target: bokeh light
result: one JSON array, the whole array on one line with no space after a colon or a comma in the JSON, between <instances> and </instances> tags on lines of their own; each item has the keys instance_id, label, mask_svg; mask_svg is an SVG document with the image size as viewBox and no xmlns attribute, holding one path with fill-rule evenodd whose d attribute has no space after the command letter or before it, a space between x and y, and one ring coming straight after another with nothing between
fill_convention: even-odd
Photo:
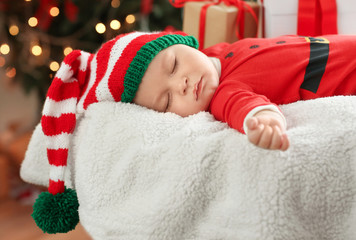
<instances>
[{"instance_id":1,"label":"bokeh light","mask_svg":"<svg viewBox=\"0 0 356 240\"><path fill-rule=\"evenodd\" d=\"M42 48L38 45L34 45L31 49L32 54L36 56L40 56L42 53Z\"/></svg>"},{"instance_id":2,"label":"bokeh light","mask_svg":"<svg viewBox=\"0 0 356 240\"><path fill-rule=\"evenodd\" d=\"M129 14L128 16L127 14L126 21L127 23L131 24L135 22L135 16L131 14Z\"/></svg>"},{"instance_id":3,"label":"bokeh light","mask_svg":"<svg viewBox=\"0 0 356 240\"><path fill-rule=\"evenodd\" d=\"M4 45L3 43L0 47L0 53L6 55L10 52L10 48L9 45L4 43Z\"/></svg>"},{"instance_id":4,"label":"bokeh light","mask_svg":"<svg viewBox=\"0 0 356 240\"><path fill-rule=\"evenodd\" d=\"M29 26L33 27L37 26L38 22L37 18L33 17L31 17L28 21Z\"/></svg>"},{"instance_id":5,"label":"bokeh light","mask_svg":"<svg viewBox=\"0 0 356 240\"><path fill-rule=\"evenodd\" d=\"M9 33L14 36L18 35L19 31L19 29L17 25L11 25L9 29Z\"/></svg>"},{"instance_id":6,"label":"bokeh light","mask_svg":"<svg viewBox=\"0 0 356 240\"><path fill-rule=\"evenodd\" d=\"M113 30L117 30L120 29L121 25L121 23L117 20L113 20L110 22L110 26Z\"/></svg>"},{"instance_id":7,"label":"bokeh light","mask_svg":"<svg viewBox=\"0 0 356 240\"><path fill-rule=\"evenodd\" d=\"M53 60L50 64L50 66L49 66L52 71L57 71L58 70L60 65L59 64L58 62L54 61Z\"/></svg>"},{"instance_id":8,"label":"bokeh light","mask_svg":"<svg viewBox=\"0 0 356 240\"><path fill-rule=\"evenodd\" d=\"M50 10L50 15L54 17L58 16L60 11L59 10L57 7L52 7Z\"/></svg>"},{"instance_id":9,"label":"bokeh light","mask_svg":"<svg viewBox=\"0 0 356 240\"><path fill-rule=\"evenodd\" d=\"M98 23L95 28L96 30L99 34L103 34L106 30L106 28L104 24L102 23Z\"/></svg>"},{"instance_id":10,"label":"bokeh light","mask_svg":"<svg viewBox=\"0 0 356 240\"><path fill-rule=\"evenodd\" d=\"M65 49L63 51L64 55L66 56L71 52L74 50L72 48L68 46L69 47L65 47Z\"/></svg>"}]
</instances>

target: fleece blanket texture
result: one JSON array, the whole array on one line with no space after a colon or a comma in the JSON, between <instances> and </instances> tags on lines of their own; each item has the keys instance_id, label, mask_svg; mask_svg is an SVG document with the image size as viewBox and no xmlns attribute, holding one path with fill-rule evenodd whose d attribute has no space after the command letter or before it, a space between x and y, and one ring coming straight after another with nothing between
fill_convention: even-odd
<instances>
[{"instance_id":1,"label":"fleece blanket texture","mask_svg":"<svg viewBox=\"0 0 356 240\"><path fill-rule=\"evenodd\" d=\"M85 114L78 119L78 123L72 142L66 183L76 189L80 203L79 212L81 224L95 240L168 239L235 240L313 240L356 240L356 97L346 96L303 101L281 106L288 123L288 134L291 144L289 150L283 152L260 149L250 144L245 136L217 121L208 113L202 112L186 118L169 113L158 113L135 105L122 103L100 103L91 105ZM46 185L48 181L48 166L45 154L44 138L39 124L33 134L20 174L24 180L36 184Z\"/></svg>"}]
</instances>

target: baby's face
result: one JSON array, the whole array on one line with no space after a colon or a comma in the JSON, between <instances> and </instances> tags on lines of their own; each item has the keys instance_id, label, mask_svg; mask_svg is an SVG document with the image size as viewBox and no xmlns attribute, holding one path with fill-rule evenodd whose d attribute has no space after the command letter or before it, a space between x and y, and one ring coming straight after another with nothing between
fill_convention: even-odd
<instances>
[{"instance_id":1,"label":"baby's face","mask_svg":"<svg viewBox=\"0 0 356 240\"><path fill-rule=\"evenodd\" d=\"M149 65L143 77L133 101L136 104L161 112L172 112L184 117L190 115L207 110L209 106L210 102L219 83L218 72L210 59L206 55L195 49L185 45L178 44L166 48L156 55Z\"/></svg>"}]
</instances>

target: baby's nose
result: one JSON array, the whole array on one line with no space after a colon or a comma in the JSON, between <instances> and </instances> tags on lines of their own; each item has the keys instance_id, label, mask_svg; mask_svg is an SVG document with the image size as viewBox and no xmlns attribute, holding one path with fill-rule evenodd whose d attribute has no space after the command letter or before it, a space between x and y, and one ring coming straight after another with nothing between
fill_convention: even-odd
<instances>
[{"instance_id":1,"label":"baby's nose","mask_svg":"<svg viewBox=\"0 0 356 240\"><path fill-rule=\"evenodd\" d=\"M179 88L180 94L185 95L187 93L188 83L188 79L185 77L181 80Z\"/></svg>"}]
</instances>

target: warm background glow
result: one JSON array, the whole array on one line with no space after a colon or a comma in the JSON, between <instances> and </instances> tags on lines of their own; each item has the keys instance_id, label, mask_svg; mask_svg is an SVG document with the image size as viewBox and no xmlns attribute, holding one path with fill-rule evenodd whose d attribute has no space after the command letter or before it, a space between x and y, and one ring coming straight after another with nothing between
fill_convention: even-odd
<instances>
[{"instance_id":1,"label":"warm background glow","mask_svg":"<svg viewBox=\"0 0 356 240\"><path fill-rule=\"evenodd\" d=\"M103 34L106 30L106 28L104 24L102 23L98 23L95 28L96 30L99 34Z\"/></svg>"},{"instance_id":2,"label":"warm background glow","mask_svg":"<svg viewBox=\"0 0 356 240\"><path fill-rule=\"evenodd\" d=\"M10 34L14 36L15 36L19 33L19 29L17 25L12 25L11 27L10 25L9 32Z\"/></svg>"},{"instance_id":3,"label":"warm background glow","mask_svg":"<svg viewBox=\"0 0 356 240\"><path fill-rule=\"evenodd\" d=\"M50 10L50 15L54 17L58 16L59 14L59 9L56 7L52 7Z\"/></svg>"},{"instance_id":4,"label":"warm background glow","mask_svg":"<svg viewBox=\"0 0 356 240\"><path fill-rule=\"evenodd\" d=\"M63 52L65 56L69 54L69 53L73 51L74 50L70 47L66 47L63 51Z\"/></svg>"},{"instance_id":5,"label":"warm background glow","mask_svg":"<svg viewBox=\"0 0 356 240\"><path fill-rule=\"evenodd\" d=\"M37 18L33 17L32 17L30 18L29 18L28 22L29 26L33 27L37 26L38 22Z\"/></svg>"},{"instance_id":6,"label":"warm background glow","mask_svg":"<svg viewBox=\"0 0 356 240\"><path fill-rule=\"evenodd\" d=\"M59 63L55 61L52 61L50 64L50 69L53 71L57 71L59 68Z\"/></svg>"},{"instance_id":7,"label":"warm background glow","mask_svg":"<svg viewBox=\"0 0 356 240\"><path fill-rule=\"evenodd\" d=\"M120 0L112 0L111 2L111 6L114 8L118 8L120 5Z\"/></svg>"},{"instance_id":8,"label":"warm background glow","mask_svg":"<svg viewBox=\"0 0 356 240\"><path fill-rule=\"evenodd\" d=\"M130 24L134 23L135 21L135 16L131 14L126 17L126 22Z\"/></svg>"},{"instance_id":9,"label":"warm background glow","mask_svg":"<svg viewBox=\"0 0 356 240\"><path fill-rule=\"evenodd\" d=\"M115 30L116 30L120 29L121 25L121 23L117 20L112 20L110 23L110 27Z\"/></svg>"},{"instance_id":10,"label":"warm background glow","mask_svg":"<svg viewBox=\"0 0 356 240\"><path fill-rule=\"evenodd\" d=\"M2 44L0 47L0 53L5 54L3 55L7 55L10 51L10 48L8 44Z\"/></svg>"},{"instance_id":11,"label":"warm background glow","mask_svg":"<svg viewBox=\"0 0 356 240\"><path fill-rule=\"evenodd\" d=\"M32 54L36 56L38 56L42 54L42 48L38 45L34 45L31 50Z\"/></svg>"}]
</instances>

